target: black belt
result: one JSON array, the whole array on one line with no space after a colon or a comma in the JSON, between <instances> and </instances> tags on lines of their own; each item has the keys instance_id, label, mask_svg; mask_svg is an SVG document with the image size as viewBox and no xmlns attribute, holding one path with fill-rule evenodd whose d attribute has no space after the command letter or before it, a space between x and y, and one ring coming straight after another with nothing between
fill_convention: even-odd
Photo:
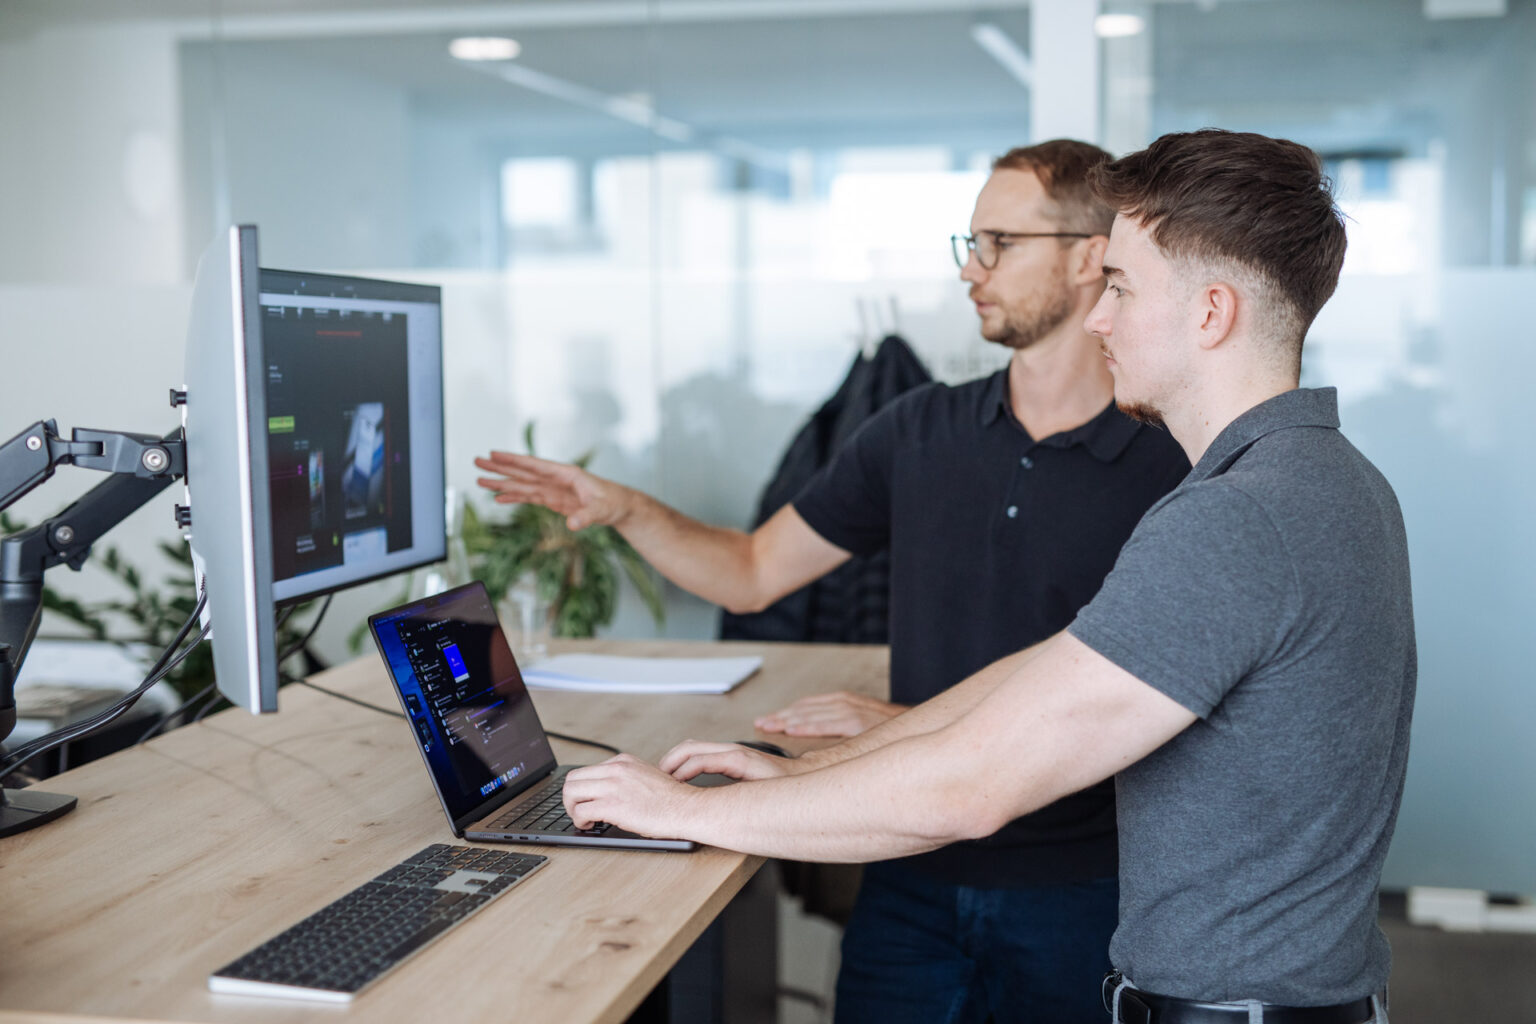
<instances>
[{"instance_id":1,"label":"black belt","mask_svg":"<svg viewBox=\"0 0 1536 1024\"><path fill-rule=\"evenodd\" d=\"M1202 1002L1155 994L1127 986L1120 990L1120 1014L1116 1021L1125 1024L1246 1024L1250 1017L1247 1004ZM1267 1024L1366 1024L1374 1019L1375 1013L1371 998L1367 997L1341 1004L1302 1007L1263 1004L1263 1021ZM1104 983L1105 1008L1112 1012L1114 992L1123 979L1117 970L1106 976Z\"/></svg>"}]
</instances>

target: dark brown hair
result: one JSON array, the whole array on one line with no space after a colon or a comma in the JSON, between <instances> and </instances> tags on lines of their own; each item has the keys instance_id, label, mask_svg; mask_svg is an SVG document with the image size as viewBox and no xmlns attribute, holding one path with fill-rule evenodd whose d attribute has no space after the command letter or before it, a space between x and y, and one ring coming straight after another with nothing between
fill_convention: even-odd
<instances>
[{"instance_id":1,"label":"dark brown hair","mask_svg":"<svg viewBox=\"0 0 1536 1024\"><path fill-rule=\"evenodd\" d=\"M1282 306L1265 310L1280 337L1298 346L1315 316L1335 290L1346 248L1345 227L1316 153L1293 141L1207 128L1201 131L1164 135L1142 151L1092 169L1088 180L1094 193L1121 214L1150 228L1152 240L1168 258L1238 266L1258 277L1261 304Z\"/></svg>"},{"instance_id":2,"label":"dark brown hair","mask_svg":"<svg viewBox=\"0 0 1536 1024\"><path fill-rule=\"evenodd\" d=\"M1089 171L1110 161L1112 155L1095 145L1070 139L1056 139L1030 146L1014 148L994 161L992 170L1027 170L1035 173L1054 206L1059 225L1063 230L1108 236L1116 211L1095 196L1088 183Z\"/></svg>"}]
</instances>

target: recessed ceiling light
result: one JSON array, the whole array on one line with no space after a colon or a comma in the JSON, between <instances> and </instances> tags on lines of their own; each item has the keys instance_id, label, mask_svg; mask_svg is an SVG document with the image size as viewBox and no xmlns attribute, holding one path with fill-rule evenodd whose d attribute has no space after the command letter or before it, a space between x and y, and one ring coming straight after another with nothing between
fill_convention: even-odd
<instances>
[{"instance_id":1,"label":"recessed ceiling light","mask_svg":"<svg viewBox=\"0 0 1536 1024\"><path fill-rule=\"evenodd\" d=\"M1095 17L1094 24L1095 33L1102 38L1119 38L1137 35L1145 30L1145 22L1142 17L1132 14L1102 14Z\"/></svg>"},{"instance_id":2,"label":"recessed ceiling light","mask_svg":"<svg viewBox=\"0 0 1536 1024\"><path fill-rule=\"evenodd\" d=\"M522 47L515 39L501 37L460 37L451 41L449 45L450 54L456 59L468 61L494 61L515 59L520 53Z\"/></svg>"}]
</instances>

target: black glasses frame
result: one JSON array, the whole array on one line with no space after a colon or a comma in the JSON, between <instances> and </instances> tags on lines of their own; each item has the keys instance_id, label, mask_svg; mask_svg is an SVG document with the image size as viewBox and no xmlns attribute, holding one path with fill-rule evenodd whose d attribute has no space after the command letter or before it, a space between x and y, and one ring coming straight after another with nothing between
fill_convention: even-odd
<instances>
[{"instance_id":1,"label":"black glasses frame","mask_svg":"<svg viewBox=\"0 0 1536 1024\"><path fill-rule=\"evenodd\" d=\"M1012 232L984 230L971 235L954 234L950 236L953 257L957 265L963 270L971 254L975 254L978 264L985 270L995 269L1003 250L1007 248L1007 240L1035 238L1068 238L1081 239L1094 237L1086 233L1052 232ZM977 244L979 236L990 236L993 241L991 248L993 254L990 264L985 260Z\"/></svg>"}]
</instances>

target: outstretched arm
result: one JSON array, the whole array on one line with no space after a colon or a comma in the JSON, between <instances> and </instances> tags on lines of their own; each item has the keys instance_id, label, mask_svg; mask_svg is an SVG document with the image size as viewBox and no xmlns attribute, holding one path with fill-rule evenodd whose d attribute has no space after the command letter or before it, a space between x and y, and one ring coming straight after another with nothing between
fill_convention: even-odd
<instances>
[{"instance_id":1,"label":"outstretched arm","mask_svg":"<svg viewBox=\"0 0 1536 1024\"><path fill-rule=\"evenodd\" d=\"M688 740L669 751L659 762L660 769L683 781L704 773L726 774L739 779L764 779L803 773L849 760L896 741L929 733L949 725L973 709L1000 684L1029 661L1050 641L1046 641L997 661L918 706L909 709L835 745L811 751L795 759L778 758L734 744Z\"/></svg>"},{"instance_id":2,"label":"outstretched arm","mask_svg":"<svg viewBox=\"0 0 1536 1024\"><path fill-rule=\"evenodd\" d=\"M823 861L865 861L914 854L961 840L989 835L1014 818L1110 776L1147 755L1196 721L1194 714L1064 632L1036 648L1036 653L960 717L939 729L906 737L820 770L765 781L711 789L684 786L661 771L627 755L571 774L565 786L565 804L578 826L601 820L642 834L680 837L759 855Z\"/></svg>"},{"instance_id":3,"label":"outstretched arm","mask_svg":"<svg viewBox=\"0 0 1536 1024\"><path fill-rule=\"evenodd\" d=\"M498 503L538 503L566 516L572 531L595 525L613 525L652 566L675 584L733 612L755 612L842 564L850 555L813 531L790 505L783 508L753 533L712 526L691 518L637 490L597 476L573 465L495 450L487 457L475 459L476 465L494 476L479 477L478 485L495 492Z\"/></svg>"}]
</instances>

